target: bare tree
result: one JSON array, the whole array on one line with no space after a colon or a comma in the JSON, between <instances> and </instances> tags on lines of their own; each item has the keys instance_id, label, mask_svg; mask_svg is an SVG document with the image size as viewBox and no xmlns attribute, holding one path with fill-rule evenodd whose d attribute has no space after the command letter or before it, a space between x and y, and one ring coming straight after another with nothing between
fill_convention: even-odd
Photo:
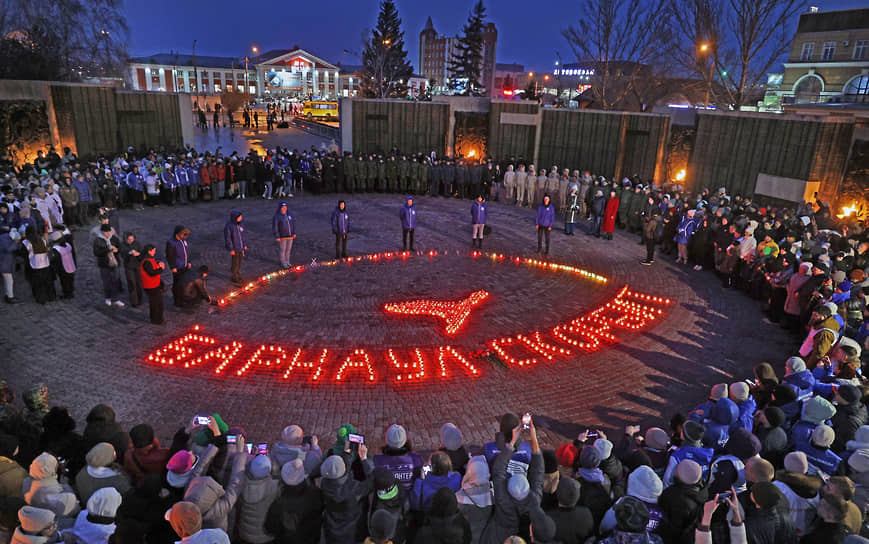
<instances>
[{"instance_id":1,"label":"bare tree","mask_svg":"<svg viewBox=\"0 0 869 544\"><path fill-rule=\"evenodd\" d=\"M752 104L763 84L767 73L777 64L788 51L793 33L792 28L797 15L806 5L805 0L729 0L725 3L714 0L670 0L669 13L680 32L673 36L673 49L676 62L691 75L698 76L707 84L711 95L710 102L737 109Z\"/></svg>"},{"instance_id":2,"label":"bare tree","mask_svg":"<svg viewBox=\"0 0 869 544\"><path fill-rule=\"evenodd\" d=\"M664 15L668 0L590 0L583 3L578 22L562 31L578 61L590 64L595 71L591 81L595 100L601 109L612 109L618 107L625 97L631 94L637 78L648 76L651 66L660 60L670 25L670 19Z\"/></svg>"}]
</instances>

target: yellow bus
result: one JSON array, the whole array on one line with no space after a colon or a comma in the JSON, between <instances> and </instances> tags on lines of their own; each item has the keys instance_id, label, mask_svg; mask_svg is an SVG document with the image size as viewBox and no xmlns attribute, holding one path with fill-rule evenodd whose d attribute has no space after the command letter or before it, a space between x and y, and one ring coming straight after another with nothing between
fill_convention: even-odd
<instances>
[{"instance_id":1,"label":"yellow bus","mask_svg":"<svg viewBox=\"0 0 869 544\"><path fill-rule=\"evenodd\" d=\"M338 102L330 101L306 101L303 103L302 116L310 120L317 120L338 121Z\"/></svg>"}]
</instances>

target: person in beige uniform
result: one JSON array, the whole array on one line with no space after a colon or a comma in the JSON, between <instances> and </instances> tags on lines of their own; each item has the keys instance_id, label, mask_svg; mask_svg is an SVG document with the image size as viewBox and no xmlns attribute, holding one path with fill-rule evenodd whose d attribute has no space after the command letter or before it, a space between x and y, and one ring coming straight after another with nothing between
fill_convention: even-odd
<instances>
[{"instance_id":1,"label":"person in beige uniform","mask_svg":"<svg viewBox=\"0 0 869 544\"><path fill-rule=\"evenodd\" d=\"M526 185L527 173L524 164L519 164L519 170L515 174L514 182L516 190L516 195L515 205L522 206L524 201Z\"/></svg>"}]
</instances>

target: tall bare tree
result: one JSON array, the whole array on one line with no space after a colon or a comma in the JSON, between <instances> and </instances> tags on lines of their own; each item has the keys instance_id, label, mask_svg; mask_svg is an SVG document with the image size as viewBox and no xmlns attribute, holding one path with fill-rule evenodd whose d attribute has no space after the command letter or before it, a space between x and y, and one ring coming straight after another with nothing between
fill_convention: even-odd
<instances>
[{"instance_id":1,"label":"tall bare tree","mask_svg":"<svg viewBox=\"0 0 869 544\"><path fill-rule=\"evenodd\" d=\"M668 0L589 0L581 4L581 13L577 23L563 30L562 34L570 45L578 61L590 64L594 71L591 82L595 100L601 109L615 109L632 91L637 78L648 76L650 67L658 63L670 29L670 19L664 15Z\"/></svg>"}]
</instances>

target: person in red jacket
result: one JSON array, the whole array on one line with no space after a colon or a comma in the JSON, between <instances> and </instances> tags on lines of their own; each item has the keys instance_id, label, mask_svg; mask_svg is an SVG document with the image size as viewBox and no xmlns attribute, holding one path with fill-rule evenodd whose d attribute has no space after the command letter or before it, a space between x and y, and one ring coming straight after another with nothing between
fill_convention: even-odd
<instances>
[{"instance_id":1,"label":"person in red jacket","mask_svg":"<svg viewBox=\"0 0 869 544\"><path fill-rule=\"evenodd\" d=\"M612 240L618 210L620 201L615 190L611 190L606 205L602 225L602 230L607 240Z\"/></svg>"},{"instance_id":2,"label":"person in red jacket","mask_svg":"<svg viewBox=\"0 0 869 544\"><path fill-rule=\"evenodd\" d=\"M130 438L134 447L125 452L123 460L123 467L131 477L135 487L141 487L147 475L151 474L162 475L166 465L171 456L170 448L160 446L159 441L155 438L153 428L147 424L139 424L130 429Z\"/></svg>"},{"instance_id":3,"label":"person in red jacket","mask_svg":"<svg viewBox=\"0 0 869 544\"><path fill-rule=\"evenodd\" d=\"M163 324L163 291L161 275L165 267L164 263L156 261L155 257L156 251L156 247L151 244L147 244L144 249L145 258L142 261L140 269L143 289L147 295L149 300L149 308L150 320L152 324Z\"/></svg>"}]
</instances>

